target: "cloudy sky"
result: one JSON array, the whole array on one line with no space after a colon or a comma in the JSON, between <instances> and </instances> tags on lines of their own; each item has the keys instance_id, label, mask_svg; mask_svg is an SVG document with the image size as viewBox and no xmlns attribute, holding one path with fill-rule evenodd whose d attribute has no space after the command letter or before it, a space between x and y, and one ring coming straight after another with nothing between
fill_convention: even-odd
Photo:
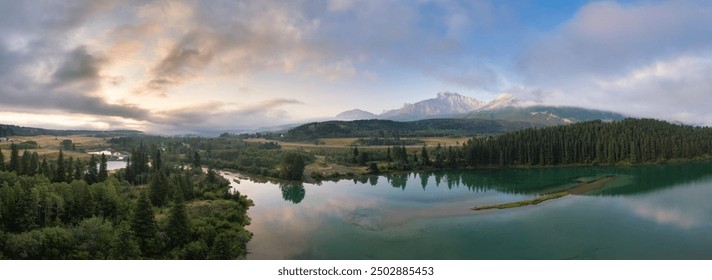
<instances>
[{"instance_id":1,"label":"cloudy sky","mask_svg":"<svg viewBox=\"0 0 712 280\"><path fill-rule=\"evenodd\" d=\"M523 99L556 105L569 105L617 111L631 115L712 125L712 1L568 1L485 0L447 1L410 0L200 1L181 0L161 1L26 1L0 0L0 123L57 128L136 129L158 133L179 133L252 128L334 115L356 107L376 113L435 96L439 91L455 91L487 102L505 91Z\"/></svg>"}]
</instances>

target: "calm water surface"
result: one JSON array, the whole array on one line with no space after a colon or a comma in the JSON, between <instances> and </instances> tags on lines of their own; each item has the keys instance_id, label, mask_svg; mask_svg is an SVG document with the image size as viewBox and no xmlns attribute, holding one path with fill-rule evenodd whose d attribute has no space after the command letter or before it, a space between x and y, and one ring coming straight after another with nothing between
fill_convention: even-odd
<instances>
[{"instance_id":1,"label":"calm water surface","mask_svg":"<svg viewBox=\"0 0 712 280\"><path fill-rule=\"evenodd\" d=\"M243 179L235 187L254 201L256 205L248 211L253 223L247 228L255 234L248 246L251 259L712 259L712 163L694 163L687 164L622 168L565 168L481 170L453 172L419 173L374 177L358 181L325 182L320 185L281 185L273 183L260 183ZM606 175L616 175L615 179L603 188L585 195L566 197L532 206L501 210L471 211L471 207L526 199L573 185L580 181ZM231 180L236 175L226 174Z\"/></svg>"},{"instance_id":2,"label":"calm water surface","mask_svg":"<svg viewBox=\"0 0 712 280\"><path fill-rule=\"evenodd\" d=\"M126 168L127 162L125 161L107 161L107 170L115 170L123 168Z\"/></svg>"}]
</instances>

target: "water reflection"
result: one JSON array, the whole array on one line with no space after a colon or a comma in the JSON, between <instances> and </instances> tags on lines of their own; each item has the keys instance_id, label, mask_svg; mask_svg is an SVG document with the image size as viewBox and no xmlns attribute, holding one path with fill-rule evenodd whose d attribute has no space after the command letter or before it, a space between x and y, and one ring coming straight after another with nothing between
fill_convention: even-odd
<instances>
[{"instance_id":1,"label":"water reflection","mask_svg":"<svg viewBox=\"0 0 712 280\"><path fill-rule=\"evenodd\" d=\"M289 183L284 183L279 186L282 194L282 198L286 201L290 201L295 204L299 204L305 197L306 190L302 184L298 183L291 182Z\"/></svg>"},{"instance_id":2,"label":"water reflection","mask_svg":"<svg viewBox=\"0 0 712 280\"><path fill-rule=\"evenodd\" d=\"M405 190L408 180L408 174L406 173L398 173L396 174L392 174L386 175L386 178L393 188L401 188L401 189Z\"/></svg>"},{"instance_id":3,"label":"water reflection","mask_svg":"<svg viewBox=\"0 0 712 280\"><path fill-rule=\"evenodd\" d=\"M692 163L688 164L657 165L633 167L580 167L558 168L520 168L442 171L415 173L402 173L388 174L381 176L394 188L404 189L410 185L409 180L410 175L420 180L419 185L424 190L429 187L439 187L444 184L449 190L463 186L474 192L493 190L510 194L516 194L537 195L561 191L591 180L605 176L616 176L615 180L607 184L603 188L586 193L586 195L628 195L656 191L680 184L697 181L711 175L712 163ZM370 176L351 179L356 184L368 184L375 186L378 182L379 176Z\"/></svg>"},{"instance_id":4,"label":"water reflection","mask_svg":"<svg viewBox=\"0 0 712 280\"><path fill-rule=\"evenodd\" d=\"M627 168L600 167L592 168L561 168L478 170L392 174L366 177L335 182L324 181L320 186L305 184L256 183L245 179L235 187L255 201L256 206L248 211L253 223L247 228L256 235L247 247L252 253L248 258L265 259L474 259L611 258L710 258L712 254L698 248L712 248L712 205L705 200L712 195L712 163L689 164ZM469 207L530 199L536 194L605 174L615 174L617 179L593 195L572 196L530 207L480 212L472 212ZM304 199L308 188L310 199Z\"/></svg>"},{"instance_id":5,"label":"water reflection","mask_svg":"<svg viewBox=\"0 0 712 280\"><path fill-rule=\"evenodd\" d=\"M369 178L369 182L371 186L374 186L378 184L378 180L379 176L370 176Z\"/></svg>"}]
</instances>

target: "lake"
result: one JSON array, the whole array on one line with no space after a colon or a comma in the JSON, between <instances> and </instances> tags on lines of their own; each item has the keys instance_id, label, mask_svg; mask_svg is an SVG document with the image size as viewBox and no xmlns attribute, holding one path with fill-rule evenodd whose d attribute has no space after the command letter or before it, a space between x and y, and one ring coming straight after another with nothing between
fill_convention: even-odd
<instances>
[{"instance_id":1,"label":"lake","mask_svg":"<svg viewBox=\"0 0 712 280\"><path fill-rule=\"evenodd\" d=\"M107 170L111 171L112 170L118 170L116 169L126 168L127 162L125 161L107 161Z\"/></svg>"},{"instance_id":2,"label":"lake","mask_svg":"<svg viewBox=\"0 0 712 280\"><path fill-rule=\"evenodd\" d=\"M260 183L244 179L232 185L254 201L255 205L248 213L253 222L247 228L255 234L248 246L250 259L712 259L712 162L632 167L496 169L401 174L325 183L320 184L282 185L271 183ZM472 207L524 200L572 186L589 179L609 175L616 177L602 188L580 195L570 195L531 206L517 208L473 211ZM226 175L231 181L235 174Z\"/></svg>"}]
</instances>

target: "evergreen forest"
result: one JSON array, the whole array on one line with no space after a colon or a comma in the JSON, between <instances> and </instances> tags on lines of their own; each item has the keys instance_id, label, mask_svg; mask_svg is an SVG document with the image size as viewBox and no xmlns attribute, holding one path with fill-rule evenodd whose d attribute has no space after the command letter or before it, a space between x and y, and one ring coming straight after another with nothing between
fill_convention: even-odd
<instances>
[{"instance_id":1,"label":"evergreen forest","mask_svg":"<svg viewBox=\"0 0 712 280\"><path fill-rule=\"evenodd\" d=\"M57 158L51 159L26 151L20 153L17 145L11 144L9 159L5 160L5 151L0 150L0 259L241 259L247 256L246 245L253 235L243 227L250 221L245 212L253 203L237 192L229 190L229 182L211 170L204 171L199 161L188 167L162 162L160 149L151 153L141 145L133 151L128 168L109 174L104 155L86 160L65 158L61 150Z\"/></svg>"}]
</instances>

